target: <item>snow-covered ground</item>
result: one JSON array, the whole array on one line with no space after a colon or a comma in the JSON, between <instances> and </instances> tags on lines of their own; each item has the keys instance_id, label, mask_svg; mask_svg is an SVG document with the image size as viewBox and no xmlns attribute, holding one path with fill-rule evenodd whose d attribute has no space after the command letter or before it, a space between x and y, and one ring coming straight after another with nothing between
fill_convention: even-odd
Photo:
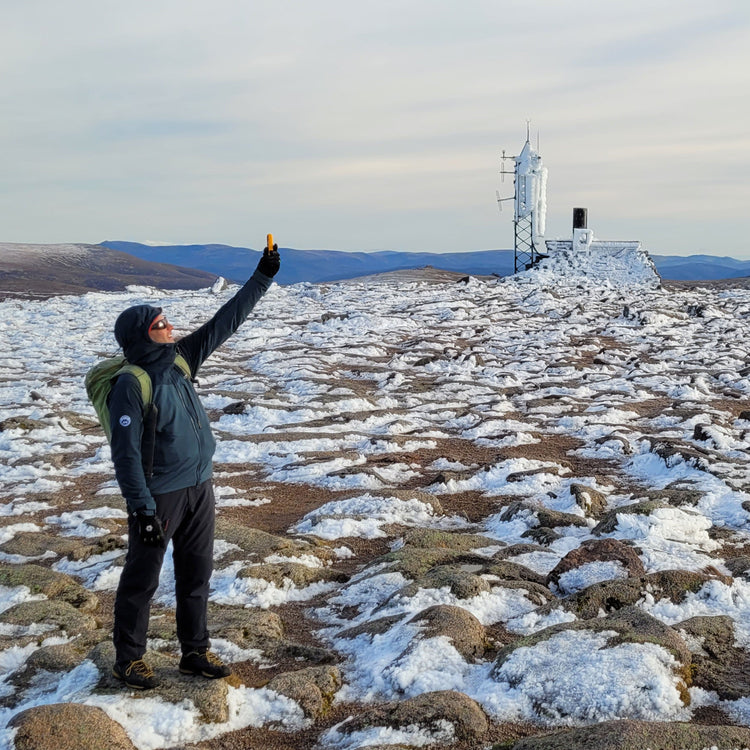
<instances>
[{"instance_id":1,"label":"snow-covered ground","mask_svg":"<svg viewBox=\"0 0 750 750\"><path fill-rule=\"evenodd\" d=\"M750 396L750 290L674 292L649 284L605 284L577 274L564 279L531 273L516 279L443 283L354 281L325 285L274 286L242 329L204 365L199 390L217 431L216 476L218 518L232 510L272 508L281 486L307 486L323 500L288 528L288 538L317 538L340 560L351 560L356 540L387 539L394 556L408 547L410 529L482 536L470 554L492 560L508 546L521 545L506 560L546 577L564 557L589 540L621 540L635 550L645 572L716 570L716 576L678 603L644 595L636 605L668 626L698 615L724 614L733 620L737 645L750 650L750 581L730 575L724 561L749 541L748 447ZM696 706L716 705L746 724L750 697L731 702L696 687L687 706L673 653L657 643L609 643L614 631L564 628L579 618L559 603L597 582L622 579L629 574L620 561L590 561L561 575L547 602L485 570L473 595L413 578L384 559L361 559L361 568L346 584L320 580L307 586L237 576L240 568L264 562L219 536L211 600L236 607L269 609L286 602L316 601L312 612L322 640L340 655L344 683L337 700L364 704L449 689L467 693L494 722L527 721L543 726L572 725L614 718L689 721ZM36 562L73 575L94 593L115 590L122 549L80 563L54 551L33 558L1 550L20 533L43 532L69 537L96 538L124 516L105 443L83 389L84 373L97 359L117 351L111 330L118 311L144 301L161 306L180 332L192 330L234 292L173 292L139 289L38 301L7 300L0 305L0 563ZM126 729L138 748L170 747L245 726L280 725L291 732L307 723L297 703L268 689L231 688L229 721L203 724L194 705L97 691L98 670L88 659L64 677L37 678L13 704L0 710L5 747L12 743L11 717L29 706L68 701L100 706ZM414 616L439 603L463 608L487 628L501 628L515 639L557 624L562 630L547 639L516 649L497 665L492 657L466 659L443 634L427 638ZM69 637L1 623L0 675L6 696L34 650ZM322 747L353 748L388 740L419 745L438 738L419 729L345 734L335 727L320 735ZM606 512L647 499L658 503L651 512L617 514L606 532L595 528ZM0 611L33 597L23 586L0 586ZM546 511L567 515L545 542L532 535ZM391 616L389 628L352 637L345 630ZM169 558L156 601L173 606ZM262 658L221 642L216 649L231 661ZM580 486L603 498L604 508L596 515L581 500ZM312 568L331 564L317 556L289 552L289 559ZM491 508L479 518L466 511L472 497ZM37 635L17 646L11 637ZM675 492L693 501L674 502Z\"/></svg>"}]
</instances>

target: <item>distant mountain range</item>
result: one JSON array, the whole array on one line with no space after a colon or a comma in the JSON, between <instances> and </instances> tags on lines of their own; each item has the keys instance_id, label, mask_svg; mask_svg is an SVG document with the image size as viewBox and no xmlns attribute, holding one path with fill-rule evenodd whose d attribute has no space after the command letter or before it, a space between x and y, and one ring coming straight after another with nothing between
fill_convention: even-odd
<instances>
[{"instance_id":1,"label":"distant mountain range","mask_svg":"<svg viewBox=\"0 0 750 750\"><path fill-rule=\"evenodd\" d=\"M131 254L101 246L74 243L47 245L0 243L0 297L48 297L63 294L78 295L93 291L120 291L131 285L154 286L165 289L196 289L211 286L217 274L188 267L182 268L162 262L149 262Z\"/></svg>"},{"instance_id":2,"label":"distant mountain range","mask_svg":"<svg viewBox=\"0 0 750 750\"><path fill-rule=\"evenodd\" d=\"M508 275L513 273L513 250L495 250L455 253L398 252L394 251L362 252L349 252L329 250L297 250L290 248L281 248L283 262L276 280L281 284L333 281L384 272L429 266L445 270L477 275ZM223 276L232 281L243 282L254 269L262 251L219 244L158 246L122 241L105 241L103 246L130 254L143 260L192 268ZM662 278L670 280L712 280L750 276L750 260L744 261L732 258L706 255L680 256L651 255Z\"/></svg>"}]
</instances>

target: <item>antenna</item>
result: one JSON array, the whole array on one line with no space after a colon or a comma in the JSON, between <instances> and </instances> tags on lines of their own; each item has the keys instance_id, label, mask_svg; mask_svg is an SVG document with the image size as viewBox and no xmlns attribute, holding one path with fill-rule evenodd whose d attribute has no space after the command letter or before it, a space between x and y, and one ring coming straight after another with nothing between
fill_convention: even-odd
<instances>
[{"instance_id":1,"label":"antenna","mask_svg":"<svg viewBox=\"0 0 750 750\"><path fill-rule=\"evenodd\" d=\"M514 195L504 198L496 191L498 207L502 214L502 202L509 200L514 200L514 269L516 273L531 268L548 255L540 251L539 247L543 241L546 209L546 179L547 171L538 152L539 132L537 132L537 151L530 143L530 119L526 119L526 141L518 156L509 156L502 150L501 182L506 174L514 174ZM513 171L505 169L505 159L513 159Z\"/></svg>"}]
</instances>

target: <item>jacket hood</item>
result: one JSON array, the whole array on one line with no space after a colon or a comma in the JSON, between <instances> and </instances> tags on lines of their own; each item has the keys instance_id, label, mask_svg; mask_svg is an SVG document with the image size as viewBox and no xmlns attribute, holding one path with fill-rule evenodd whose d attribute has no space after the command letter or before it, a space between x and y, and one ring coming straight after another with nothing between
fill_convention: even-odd
<instances>
[{"instance_id":1,"label":"jacket hood","mask_svg":"<svg viewBox=\"0 0 750 750\"><path fill-rule=\"evenodd\" d=\"M149 326L162 311L162 308L155 307L148 305L136 305L127 309L120 314L115 322L114 333L118 344L122 347L125 358L131 363L141 366L166 367L174 362L176 352L174 344L158 344L152 341L148 332Z\"/></svg>"}]
</instances>

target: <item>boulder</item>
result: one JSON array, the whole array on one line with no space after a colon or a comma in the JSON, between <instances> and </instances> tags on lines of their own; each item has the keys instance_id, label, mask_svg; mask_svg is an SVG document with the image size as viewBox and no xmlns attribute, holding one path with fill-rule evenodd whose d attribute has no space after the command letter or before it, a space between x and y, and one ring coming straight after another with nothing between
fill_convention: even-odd
<instances>
[{"instance_id":1,"label":"boulder","mask_svg":"<svg viewBox=\"0 0 750 750\"><path fill-rule=\"evenodd\" d=\"M750 696L750 655L743 649L735 646L734 623L728 615L700 616L691 618L675 625L675 630L693 637L687 639L688 645L699 644L698 648L693 648L692 662L693 684L709 691L715 691L721 700L734 700Z\"/></svg>"},{"instance_id":2,"label":"boulder","mask_svg":"<svg viewBox=\"0 0 750 750\"><path fill-rule=\"evenodd\" d=\"M223 723L229 720L228 691L230 685L239 686L239 679L233 675L227 678L207 680L181 674L178 668L179 658L172 654L148 650L143 659L154 671L160 682L159 686L148 691L148 697L159 698L169 703L178 704L187 699L193 703L200 714L202 721L209 723ZM113 676L112 671L115 656L114 645L108 640L97 645L87 654L103 675L98 686L109 691L128 691L121 681Z\"/></svg>"},{"instance_id":3,"label":"boulder","mask_svg":"<svg viewBox=\"0 0 750 750\"><path fill-rule=\"evenodd\" d=\"M449 605L435 605L420 612L408 621L420 625L421 629L420 637L425 639L440 636L445 636L450 640L454 648L469 662L482 657L488 645L484 626L479 621L472 613L460 607Z\"/></svg>"},{"instance_id":4,"label":"boulder","mask_svg":"<svg viewBox=\"0 0 750 750\"><path fill-rule=\"evenodd\" d=\"M68 603L74 607L83 611L94 611L98 606L98 599L95 594L87 590L71 576L40 565L32 564L15 565L11 564L0 564L0 584L8 587L25 586L29 588L31 594L43 594L49 599L57 599Z\"/></svg>"},{"instance_id":5,"label":"boulder","mask_svg":"<svg viewBox=\"0 0 750 750\"><path fill-rule=\"evenodd\" d=\"M708 452L699 448L668 440L664 440L656 443L652 448L652 452L661 457L669 468L680 463L685 463L701 471L708 472L710 468L710 462Z\"/></svg>"},{"instance_id":6,"label":"boulder","mask_svg":"<svg viewBox=\"0 0 750 750\"><path fill-rule=\"evenodd\" d=\"M325 562L331 562L337 558L332 549L313 540L291 538L274 535L260 530L247 527L237 523L233 520L219 515L216 520L215 537L239 546L245 553L251 554L262 560L275 553L290 557L303 554L315 555Z\"/></svg>"},{"instance_id":7,"label":"boulder","mask_svg":"<svg viewBox=\"0 0 750 750\"><path fill-rule=\"evenodd\" d=\"M665 598L677 604L682 603L689 593L696 593L707 581L719 579L726 582L727 578L718 574L699 573L685 570L667 570L645 575L639 578L615 579L594 584L568 597L561 602L562 606L583 619L597 618L601 613L614 612L624 607L632 606L648 593L657 601Z\"/></svg>"},{"instance_id":8,"label":"boulder","mask_svg":"<svg viewBox=\"0 0 750 750\"><path fill-rule=\"evenodd\" d=\"M525 531L520 535L524 538L529 538L540 545L549 546L563 536L553 529L546 526L539 526Z\"/></svg>"},{"instance_id":9,"label":"boulder","mask_svg":"<svg viewBox=\"0 0 750 750\"><path fill-rule=\"evenodd\" d=\"M315 720L323 717L329 712L335 694L342 685L342 679L338 668L334 666L322 666L320 667L311 667L284 673L277 675L267 683L266 688L290 698L299 704L307 717Z\"/></svg>"},{"instance_id":10,"label":"boulder","mask_svg":"<svg viewBox=\"0 0 750 750\"><path fill-rule=\"evenodd\" d=\"M281 618L276 612L252 608L240 608L216 604L209 601L208 615L210 631L213 637L227 639L244 648L258 648L265 649L281 641L284 636L284 628Z\"/></svg>"},{"instance_id":11,"label":"boulder","mask_svg":"<svg viewBox=\"0 0 750 750\"><path fill-rule=\"evenodd\" d=\"M567 513L550 509L544 506L523 500L517 500L510 503L504 510L500 517L501 521L507 522L511 520L520 513L526 511L530 511L536 515L540 526L550 528L570 526L584 527L588 525L585 518L571 513Z\"/></svg>"},{"instance_id":12,"label":"boulder","mask_svg":"<svg viewBox=\"0 0 750 750\"><path fill-rule=\"evenodd\" d=\"M615 508L607 512L601 517L601 521L593 528L592 533L596 535L601 535L611 533L616 530L618 523L617 515L626 514L649 515L655 510L659 508L666 508L671 507L669 504L659 500L646 500Z\"/></svg>"},{"instance_id":13,"label":"boulder","mask_svg":"<svg viewBox=\"0 0 750 750\"><path fill-rule=\"evenodd\" d=\"M34 626L42 626L44 636L60 635L61 631L65 632L69 637L97 629L100 625L93 616L77 609L66 601L46 600L25 601L13 606L0 614L0 622L27 628Z\"/></svg>"},{"instance_id":14,"label":"boulder","mask_svg":"<svg viewBox=\"0 0 750 750\"><path fill-rule=\"evenodd\" d=\"M595 518L600 518L606 510L606 496L602 493L586 485L575 483L571 483L570 488L570 493L574 498L578 506L582 508L586 515Z\"/></svg>"},{"instance_id":15,"label":"boulder","mask_svg":"<svg viewBox=\"0 0 750 750\"><path fill-rule=\"evenodd\" d=\"M403 620L404 615L398 614L370 620L337 633L338 638L352 639L362 635L366 635L370 636L381 635L389 630L395 624Z\"/></svg>"},{"instance_id":16,"label":"boulder","mask_svg":"<svg viewBox=\"0 0 750 750\"><path fill-rule=\"evenodd\" d=\"M661 646L670 652L683 667L689 667L691 660L691 653L684 639L676 631L637 607L627 607L603 617L558 624L544 629L518 640L502 648L496 657L492 672L496 674L508 658L517 648L534 646L561 632L587 630L595 632L614 631L618 634L612 637L609 645L617 645L623 643L651 643Z\"/></svg>"},{"instance_id":17,"label":"boulder","mask_svg":"<svg viewBox=\"0 0 750 750\"><path fill-rule=\"evenodd\" d=\"M557 585L562 574L592 562L599 561L607 562L616 561L621 563L628 573L628 577L639 577L645 574L642 562L632 546L615 539L585 540L578 548L567 553L547 576L546 583Z\"/></svg>"},{"instance_id":18,"label":"boulder","mask_svg":"<svg viewBox=\"0 0 750 750\"><path fill-rule=\"evenodd\" d=\"M658 722L627 720L616 720L574 729L565 729L538 736L524 738L514 743L506 743L502 747L511 750L604 750L644 750L650 748L661 750L685 750L689 748L741 748L750 747L750 729L744 727L716 725L704 726L679 722Z\"/></svg>"},{"instance_id":19,"label":"boulder","mask_svg":"<svg viewBox=\"0 0 750 750\"><path fill-rule=\"evenodd\" d=\"M503 546L504 543L492 538L476 534L445 531L422 528L414 528L406 531L404 535L404 545L429 549L446 549L467 552L479 548L491 546Z\"/></svg>"},{"instance_id":20,"label":"boulder","mask_svg":"<svg viewBox=\"0 0 750 750\"><path fill-rule=\"evenodd\" d=\"M14 741L16 750L105 750L135 750L135 747L121 725L109 718L101 708L73 703L40 705L21 712L10 721L10 726L16 729Z\"/></svg>"},{"instance_id":21,"label":"boulder","mask_svg":"<svg viewBox=\"0 0 750 750\"><path fill-rule=\"evenodd\" d=\"M486 736L489 726L486 716L476 702L463 693L450 690L425 693L415 697L401 701L394 701L365 709L356 716L346 720L336 728L344 735L372 727L384 727L397 728L415 727L434 732L444 730L446 722L452 725L456 739L466 742L479 742Z\"/></svg>"},{"instance_id":22,"label":"boulder","mask_svg":"<svg viewBox=\"0 0 750 750\"><path fill-rule=\"evenodd\" d=\"M483 593L489 592L492 584L476 573L478 565L466 564L454 564L452 565L438 565L413 582L404 587L393 596L413 597L420 589L436 589L447 588L457 599L468 599Z\"/></svg>"},{"instance_id":23,"label":"boulder","mask_svg":"<svg viewBox=\"0 0 750 750\"><path fill-rule=\"evenodd\" d=\"M440 548L432 549L415 546L404 546L404 547L384 555L377 561L389 563L392 571L399 572L409 579L417 579L427 574L429 570L439 565L458 564L476 565L480 567L486 565L487 558L465 551Z\"/></svg>"},{"instance_id":24,"label":"boulder","mask_svg":"<svg viewBox=\"0 0 750 750\"><path fill-rule=\"evenodd\" d=\"M724 562L725 567L727 568L734 577L741 577L748 579L748 572L750 569L750 556L746 555L742 555L740 556L726 559Z\"/></svg>"},{"instance_id":25,"label":"boulder","mask_svg":"<svg viewBox=\"0 0 750 750\"><path fill-rule=\"evenodd\" d=\"M269 563L244 567L239 570L237 574L238 578L254 578L267 581L279 587L283 586L286 581L290 581L296 586L302 588L316 582L326 582L333 581L342 583L349 580L349 576L342 572L329 567L313 567L299 563L287 561L279 563Z\"/></svg>"}]
</instances>

